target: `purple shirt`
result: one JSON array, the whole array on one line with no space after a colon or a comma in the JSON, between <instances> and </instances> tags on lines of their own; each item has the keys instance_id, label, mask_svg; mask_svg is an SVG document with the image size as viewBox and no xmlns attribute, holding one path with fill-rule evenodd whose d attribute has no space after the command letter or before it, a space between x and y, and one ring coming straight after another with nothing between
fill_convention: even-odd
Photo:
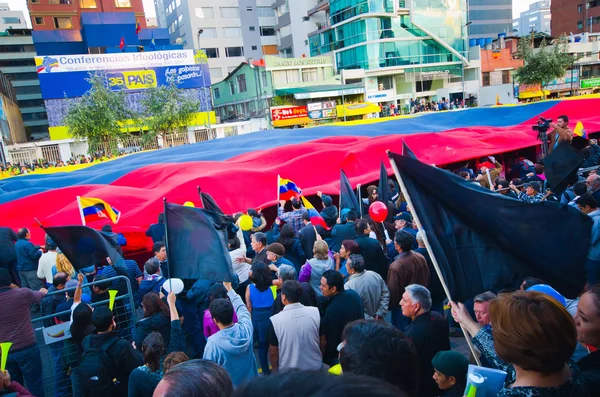
<instances>
[{"instance_id":1,"label":"purple shirt","mask_svg":"<svg viewBox=\"0 0 600 397\"><path fill-rule=\"evenodd\" d=\"M14 289L4 289L0 290L0 300L3 308L0 312L0 341L5 342L12 342L11 351L18 351L35 344L36 340L34 331L31 320L30 306L34 303L39 303L42 299L44 295L40 292L32 291L26 288L16 288Z\"/></svg>"},{"instance_id":2,"label":"purple shirt","mask_svg":"<svg viewBox=\"0 0 600 397\"><path fill-rule=\"evenodd\" d=\"M216 324L214 322L210 313L209 309L206 309L204 313L203 323L204 335L207 338L216 333L220 330ZM234 310L233 315L233 323L237 323L238 321L237 315L236 314Z\"/></svg>"}]
</instances>

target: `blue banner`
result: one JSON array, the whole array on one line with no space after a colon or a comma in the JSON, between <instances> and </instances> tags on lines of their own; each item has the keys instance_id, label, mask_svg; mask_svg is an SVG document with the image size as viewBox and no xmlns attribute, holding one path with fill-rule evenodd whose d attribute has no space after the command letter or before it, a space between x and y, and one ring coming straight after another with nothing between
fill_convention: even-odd
<instances>
[{"instance_id":1,"label":"blue banner","mask_svg":"<svg viewBox=\"0 0 600 397\"><path fill-rule=\"evenodd\" d=\"M190 65L140 68L118 70L109 70L105 72L105 83L108 88L114 91L134 92L151 88L168 85L172 82L179 88L184 89L210 87L210 80L209 67L207 63ZM73 71L75 72L52 73L38 73L43 99L59 99L81 97L91 88L89 81L90 75L88 71Z\"/></svg>"}]
</instances>

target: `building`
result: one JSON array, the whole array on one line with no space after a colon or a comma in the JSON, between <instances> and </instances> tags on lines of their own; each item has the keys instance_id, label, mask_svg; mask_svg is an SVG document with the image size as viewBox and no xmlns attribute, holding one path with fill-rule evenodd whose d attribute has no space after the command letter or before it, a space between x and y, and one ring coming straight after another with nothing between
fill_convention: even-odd
<instances>
[{"instance_id":1,"label":"building","mask_svg":"<svg viewBox=\"0 0 600 397\"><path fill-rule=\"evenodd\" d=\"M0 146L27 142L27 136L21 113L18 106L15 91L6 75L0 72Z\"/></svg>"},{"instance_id":2,"label":"building","mask_svg":"<svg viewBox=\"0 0 600 397\"><path fill-rule=\"evenodd\" d=\"M212 0L155 0L155 4L158 22L160 27L167 28L172 43L180 43L186 49L202 48L207 53L212 82L218 82L227 76L242 63L250 59L258 60L269 54L278 54L278 38L276 33L277 19L275 11L271 6L274 0L222 0L216 3Z\"/></svg>"},{"instance_id":3,"label":"building","mask_svg":"<svg viewBox=\"0 0 600 397\"><path fill-rule=\"evenodd\" d=\"M158 21L156 17L147 17L146 20L146 26L149 28L154 28L158 27Z\"/></svg>"},{"instance_id":4,"label":"building","mask_svg":"<svg viewBox=\"0 0 600 397\"><path fill-rule=\"evenodd\" d=\"M71 0L33 0L27 2L33 29L36 31L42 30L61 31L67 30L82 31L81 16L86 13L134 13L136 22L143 28L147 27L143 7L142 0L79 0L75 1Z\"/></svg>"},{"instance_id":5,"label":"building","mask_svg":"<svg viewBox=\"0 0 600 397\"><path fill-rule=\"evenodd\" d=\"M241 119L256 118L263 118L268 114L268 110L273 96L273 91L271 73L266 70L264 61L253 61L252 63L244 62L242 63L219 83L213 84L212 89L213 107L222 122L227 121L233 121Z\"/></svg>"},{"instance_id":6,"label":"building","mask_svg":"<svg viewBox=\"0 0 600 397\"><path fill-rule=\"evenodd\" d=\"M551 34L551 15L550 0L541 0L530 5L528 10L521 13L520 17L514 19L513 26L513 34L517 36L521 36L529 34L532 32L542 32L547 34Z\"/></svg>"},{"instance_id":7,"label":"building","mask_svg":"<svg viewBox=\"0 0 600 397\"><path fill-rule=\"evenodd\" d=\"M558 37L563 34L569 35L583 33L595 33L600 32L600 1L595 1L583 0L579 1L567 0L551 0L551 11L552 15L561 17L552 18L551 25L552 36Z\"/></svg>"},{"instance_id":8,"label":"building","mask_svg":"<svg viewBox=\"0 0 600 397\"><path fill-rule=\"evenodd\" d=\"M26 19L22 11L11 11L9 5L6 3L0 3L0 32L4 32L8 29L28 29Z\"/></svg>"},{"instance_id":9,"label":"building","mask_svg":"<svg viewBox=\"0 0 600 397\"><path fill-rule=\"evenodd\" d=\"M276 29L278 40L278 45L277 50L280 57L297 58L310 56L310 48L307 38L309 33L313 32L327 22L325 15L318 13L311 13L311 11L320 6L327 1L319 0L277 0L271 5L275 10L277 17L277 22Z\"/></svg>"},{"instance_id":10,"label":"building","mask_svg":"<svg viewBox=\"0 0 600 397\"><path fill-rule=\"evenodd\" d=\"M512 0L468 0L468 22L470 22L468 29L469 38L476 39L497 38L499 33L511 34L513 27L512 4Z\"/></svg>"},{"instance_id":11,"label":"building","mask_svg":"<svg viewBox=\"0 0 600 397\"><path fill-rule=\"evenodd\" d=\"M15 91L17 103L20 109L26 131L26 135L29 140L36 140L48 138L48 118L42 97L39 80L36 71L35 59L36 54L31 29L9 29L5 32L0 32L0 71L10 80Z\"/></svg>"},{"instance_id":12,"label":"building","mask_svg":"<svg viewBox=\"0 0 600 397\"><path fill-rule=\"evenodd\" d=\"M362 83L366 90L365 97L381 98L376 102L384 107L393 105L402 110L411 98L424 98L433 100L470 98L476 96L480 86L479 48L466 49L466 10L461 8L461 2L439 2L435 7L427 2L413 2L411 8L403 1L388 0L368 3L360 0L331 0L308 12L311 18L320 13L325 15L328 23L309 34L309 40L311 56L332 55L334 60L334 69L342 78L344 84ZM388 92L382 98L381 91Z\"/></svg>"}]
</instances>

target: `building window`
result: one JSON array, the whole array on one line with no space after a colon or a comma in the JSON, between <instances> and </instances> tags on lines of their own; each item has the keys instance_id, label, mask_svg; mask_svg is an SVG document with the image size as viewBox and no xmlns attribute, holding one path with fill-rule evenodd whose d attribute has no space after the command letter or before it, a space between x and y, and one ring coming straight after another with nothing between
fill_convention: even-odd
<instances>
[{"instance_id":1,"label":"building window","mask_svg":"<svg viewBox=\"0 0 600 397\"><path fill-rule=\"evenodd\" d=\"M577 13L580 14L582 13L582 6L580 3L577 7Z\"/></svg>"},{"instance_id":2,"label":"building window","mask_svg":"<svg viewBox=\"0 0 600 397\"><path fill-rule=\"evenodd\" d=\"M580 30L584 29L583 28L583 23L582 21L578 21L577 24L577 28Z\"/></svg>"},{"instance_id":3,"label":"building window","mask_svg":"<svg viewBox=\"0 0 600 397\"><path fill-rule=\"evenodd\" d=\"M259 17L275 17L275 12L271 7L267 6L261 6L257 7L257 12Z\"/></svg>"},{"instance_id":4,"label":"building window","mask_svg":"<svg viewBox=\"0 0 600 397\"><path fill-rule=\"evenodd\" d=\"M53 18L54 22L54 25L56 29L71 29L72 27L71 17L55 17Z\"/></svg>"},{"instance_id":5,"label":"building window","mask_svg":"<svg viewBox=\"0 0 600 397\"><path fill-rule=\"evenodd\" d=\"M509 70L506 70L502 71L502 83L505 84L510 84L511 82L511 74Z\"/></svg>"},{"instance_id":6,"label":"building window","mask_svg":"<svg viewBox=\"0 0 600 397\"><path fill-rule=\"evenodd\" d=\"M244 55L243 48L244 47L227 47L226 50L226 57L239 57Z\"/></svg>"},{"instance_id":7,"label":"building window","mask_svg":"<svg viewBox=\"0 0 600 397\"><path fill-rule=\"evenodd\" d=\"M219 49L217 48L205 48L204 50L206 54L207 58L218 58L219 56Z\"/></svg>"},{"instance_id":8,"label":"building window","mask_svg":"<svg viewBox=\"0 0 600 397\"><path fill-rule=\"evenodd\" d=\"M37 25L43 25L44 23L44 18L42 17L34 17L34 24Z\"/></svg>"},{"instance_id":9,"label":"building window","mask_svg":"<svg viewBox=\"0 0 600 397\"><path fill-rule=\"evenodd\" d=\"M230 91L231 95L235 95L235 83L234 81L230 81Z\"/></svg>"},{"instance_id":10,"label":"building window","mask_svg":"<svg viewBox=\"0 0 600 397\"><path fill-rule=\"evenodd\" d=\"M249 29L249 31L255 31L255 29L256 31L255 26L250 26Z\"/></svg>"},{"instance_id":11,"label":"building window","mask_svg":"<svg viewBox=\"0 0 600 397\"><path fill-rule=\"evenodd\" d=\"M221 7L220 10L222 19L223 18L238 18L239 16L239 8L237 7Z\"/></svg>"},{"instance_id":12,"label":"building window","mask_svg":"<svg viewBox=\"0 0 600 397\"><path fill-rule=\"evenodd\" d=\"M242 28L236 27L225 27L227 28L223 28L224 37L227 38L238 38L242 36L241 29Z\"/></svg>"},{"instance_id":13,"label":"building window","mask_svg":"<svg viewBox=\"0 0 600 397\"><path fill-rule=\"evenodd\" d=\"M201 7L195 9L195 13L198 18L203 18L207 19L214 18L214 9L211 7Z\"/></svg>"},{"instance_id":14,"label":"building window","mask_svg":"<svg viewBox=\"0 0 600 397\"><path fill-rule=\"evenodd\" d=\"M488 72L483 72L482 75L482 85L485 86L490 86L490 73Z\"/></svg>"},{"instance_id":15,"label":"building window","mask_svg":"<svg viewBox=\"0 0 600 397\"><path fill-rule=\"evenodd\" d=\"M30 2L35 4L39 3L39 0L30 0L32 1Z\"/></svg>"},{"instance_id":16,"label":"building window","mask_svg":"<svg viewBox=\"0 0 600 397\"><path fill-rule=\"evenodd\" d=\"M18 17L2 17L3 23L6 24L17 24L21 23L21 19Z\"/></svg>"},{"instance_id":17,"label":"building window","mask_svg":"<svg viewBox=\"0 0 600 397\"><path fill-rule=\"evenodd\" d=\"M118 8L130 8L131 6L131 1L129 0L115 0L115 6Z\"/></svg>"},{"instance_id":18,"label":"building window","mask_svg":"<svg viewBox=\"0 0 600 397\"><path fill-rule=\"evenodd\" d=\"M246 92L247 90L246 83L245 74L242 74L237 76L237 80L239 92Z\"/></svg>"},{"instance_id":19,"label":"building window","mask_svg":"<svg viewBox=\"0 0 600 397\"><path fill-rule=\"evenodd\" d=\"M201 34L200 33L200 38L205 39L213 38L217 38L216 29L217 28L204 28Z\"/></svg>"},{"instance_id":20,"label":"building window","mask_svg":"<svg viewBox=\"0 0 600 397\"><path fill-rule=\"evenodd\" d=\"M267 77L267 73L266 71L262 71L261 74L262 80L262 84L263 86L267 86L268 84Z\"/></svg>"},{"instance_id":21,"label":"building window","mask_svg":"<svg viewBox=\"0 0 600 397\"><path fill-rule=\"evenodd\" d=\"M318 81L318 69L316 68L309 68L307 69L302 69L302 82L313 82Z\"/></svg>"},{"instance_id":22,"label":"building window","mask_svg":"<svg viewBox=\"0 0 600 397\"><path fill-rule=\"evenodd\" d=\"M217 99L221 98L220 97L220 92L219 88L214 88L213 90L214 94L214 98Z\"/></svg>"},{"instance_id":23,"label":"building window","mask_svg":"<svg viewBox=\"0 0 600 397\"><path fill-rule=\"evenodd\" d=\"M257 50L257 46L253 46L250 48L254 51Z\"/></svg>"},{"instance_id":24,"label":"building window","mask_svg":"<svg viewBox=\"0 0 600 397\"><path fill-rule=\"evenodd\" d=\"M222 76L222 69L220 68L210 68L210 74L211 78L221 78Z\"/></svg>"},{"instance_id":25,"label":"building window","mask_svg":"<svg viewBox=\"0 0 600 397\"><path fill-rule=\"evenodd\" d=\"M274 36L276 35L274 27L262 27L261 25L260 30L260 35L263 36Z\"/></svg>"},{"instance_id":26,"label":"building window","mask_svg":"<svg viewBox=\"0 0 600 397\"><path fill-rule=\"evenodd\" d=\"M93 9L97 8L96 1L94 0L80 0L80 8L85 9Z\"/></svg>"},{"instance_id":27,"label":"building window","mask_svg":"<svg viewBox=\"0 0 600 397\"><path fill-rule=\"evenodd\" d=\"M251 6L247 6L246 9L248 11L253 11L253 7Z\"/></svg>"}]
</instances>

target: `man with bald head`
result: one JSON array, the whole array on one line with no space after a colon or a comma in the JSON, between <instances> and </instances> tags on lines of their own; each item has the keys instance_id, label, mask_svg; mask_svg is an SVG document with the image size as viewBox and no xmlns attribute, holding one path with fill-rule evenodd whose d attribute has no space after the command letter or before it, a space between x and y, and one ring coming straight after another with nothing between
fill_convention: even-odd
<instances>
[{"instance_id":1,"label":"man with bald head","mask_svg":"<svg viewBox=\"0 0 600 397\"><path fill-rule=\"evenodd\" d=\"M586 184L588 189L588 193L590 193L596 200L596 202L600 202L600 175L594 174L588 176L586 180Z\"/></svg>"}]
</instances>

